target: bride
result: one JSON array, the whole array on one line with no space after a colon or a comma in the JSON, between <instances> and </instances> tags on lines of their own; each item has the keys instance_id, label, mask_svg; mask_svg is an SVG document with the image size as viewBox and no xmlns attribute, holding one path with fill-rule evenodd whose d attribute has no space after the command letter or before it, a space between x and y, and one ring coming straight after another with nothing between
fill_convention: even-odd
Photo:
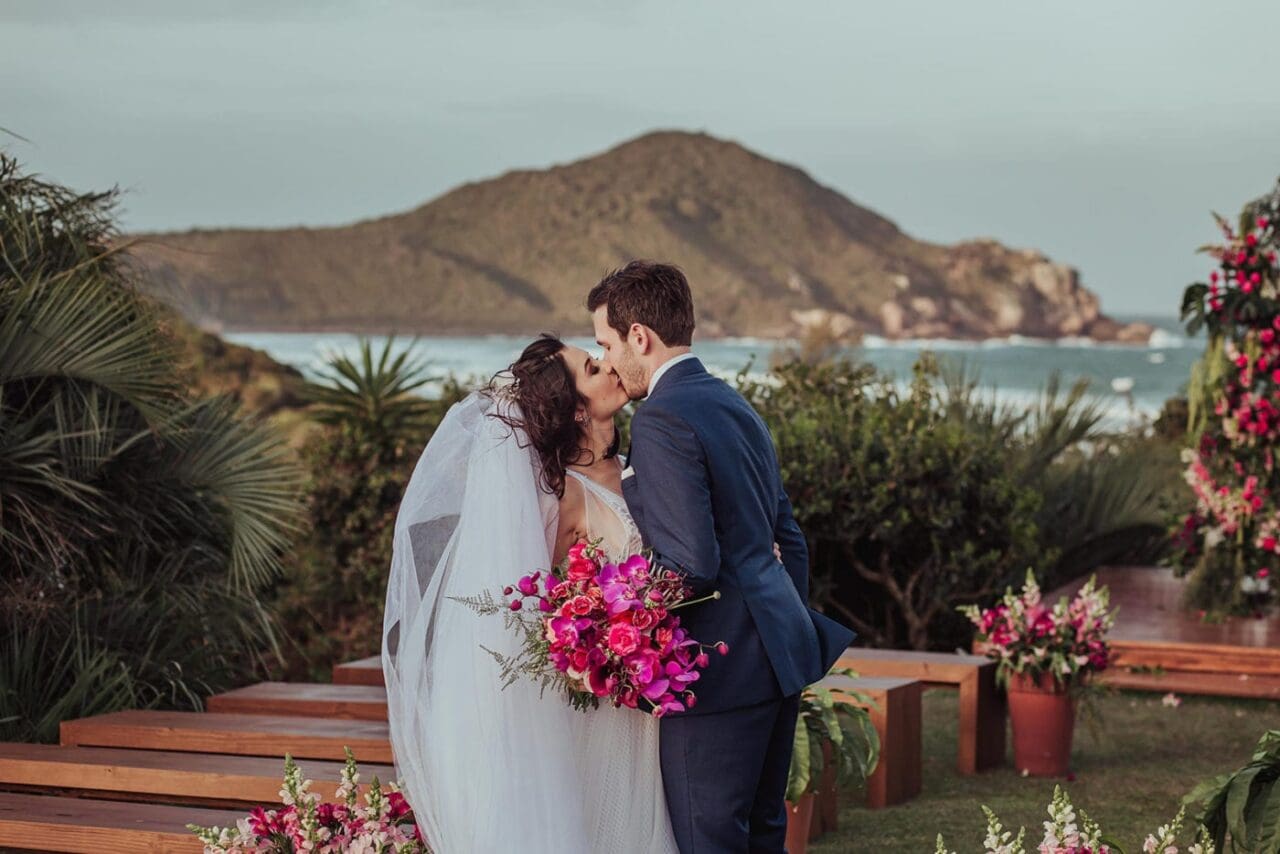
<instances>
[{"instance_id":1,"label":"bride","mask_svg":"<svg viewBox=\"0 0 1280 854\"><path fill-rule=\"evenodd\" d=\"M508 370L510 381L473 394L450 410L417 464L398 513L384 622L383 651L391 739L397 770L424 837L437 854L486 854L491 851L676 854L659 767L658 720L637 711L606 706L582 714L523 677L505 688L493 654L514 655L518 640L499 617L478 615L454 599L498 590L520 576L558 562L579 538L601 539L604 551L616 559L641 550L640 536L623 500L615 414L629 401L618 377L582 350L546 334L530 344Z\"/></svg>"}]
</instances>

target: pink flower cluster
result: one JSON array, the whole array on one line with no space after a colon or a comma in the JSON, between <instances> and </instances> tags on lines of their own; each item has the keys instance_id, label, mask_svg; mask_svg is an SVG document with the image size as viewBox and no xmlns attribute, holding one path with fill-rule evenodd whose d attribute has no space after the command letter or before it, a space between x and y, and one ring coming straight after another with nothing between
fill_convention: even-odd
<instances>
[{"instance_id":1,"label":"pink flower cluster","mask_svg":"<svg viewBox=\"0 0 1280 854\"><path fill-rule=\"evenodd\" d=\"M1256 217L1252 229L1243 229L1238 233L1225 221L1220 222L1227 242L1224 246L1215 248L1212 253L1219 261L1220 269L1211 272L1208 293L1208 307L1211 312L1220 313L1224 310L1224 297L1227 291L1234 288L1245 294L1259 292L1278 261L1277 252L1273 249L1264 249L1268 241L1274 242L1275 234L1274 225L1267 216Z\"/></svg>"},{"instance_id":2,"label":"pink flower cluster","mask_svg":"<svg viewBox=\"0 0 1280 854\"><path fill-rule=\"evenodd\" d=\"M566 561L553 572L528 574L503 592L514 597L509 608L519 612L529 601L540 613L540 640L547 664L563 677L569 692L631 708L645 707L656 717L692 708L697 700L692 688L709 662L708 649L727 655L728 647L723 642L707 648L690 637L673 611L692 603L689 590L680 576L655 564L643 555L634 555L618 563L610 563L595 545L581 541L571 548Z\"/></svg>"},{"instance_id":3,"label":"pink flower cluster","mask_svg":"<svg viewBox=\"0 0 1280 854\"><path fill-rule=\"evenodd\" d=\"M352 852L359 854L426 854L429 850L415 825L411 810L403 795L391 784L384 788L375 778L369 786L362 805L358 796L359 773L350 749L334 802L321 803L291 757L286 757L284 783L280 792L283 806L277 808L256 807L233 828L188 826L203 843L205 854L289 854L299 851L333 854Z\"/></svg>"},{"instance_id":4,"label":"pink flower cluster","mask_svg":"<svg viewBox=\"0 0 1280 854\"><path fill-rule=\"evenodd\" d=\"M1072 683L1090 673L1105 670L1109 662L1109 647L1105 638L1115 618L1108 610L1109 596L1107 588L1098 588L1091 578L1069 602L1065 597L1052 607L1045 605L1033 574L1029 571L1021 593L1007 590L1001 601L986 610L971 605L960 609L976 626L979 641L999 664L1000 679L1005 680L1013 673L1051 673L1062 684Z\"/></svg>"}]
</instances>

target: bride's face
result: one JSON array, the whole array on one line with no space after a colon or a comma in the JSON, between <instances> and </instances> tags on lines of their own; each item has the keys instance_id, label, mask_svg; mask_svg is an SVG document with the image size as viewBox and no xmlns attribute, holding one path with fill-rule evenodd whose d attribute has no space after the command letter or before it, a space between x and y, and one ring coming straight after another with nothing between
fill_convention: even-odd
<instances>
[{"instance_id":1,"label":"bride's face","mask_svg":"<svg viewBox=\"0 0 1280 854\"><path fill-rule=\"evenodd\" d=\"M618 375L600 360L594 358L584 350L573 346L567 346L560 352L573 376L577 391L586 400L587 414L593 420L609 419L631 400Z\"/></svg>"}]
</instances>

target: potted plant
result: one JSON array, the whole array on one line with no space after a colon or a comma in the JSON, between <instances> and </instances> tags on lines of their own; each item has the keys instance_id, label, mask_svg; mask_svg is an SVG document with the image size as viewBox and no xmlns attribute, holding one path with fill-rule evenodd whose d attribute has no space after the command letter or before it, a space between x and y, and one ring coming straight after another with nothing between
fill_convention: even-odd
<instances>
[{"instance_id":1,"label":"potted plant","mask_svg":"<svg viewBox=\"0 0 1280 854\"><path fill-rule=\"evenodd\" d=\"M830 690L814 684L802 692L786 795L788 814L786 849L791 854L803 854L809 841L815 806L815 796L824 791L834 796L836 787L861 783L872 773L878 761L880 745L879 738L866 709L874 701L854 691L841 691L859 704L836 698ZM857 676L852 670L842 668L831 671L838 675Z\"/></svg>"},{"instance_id":2,"label":"potted plant","mask_svg":"<svg viewBox=\"0 0 1280 854\"><path fill-rule=\"evenodd\" d=\"M1008 589L998 604L985 610L971 605L959 609L976 625L978 644L998 663L997 680L1006 688L1013 731L1015 765L1018 769L1035 776L1064 776L1068 770L1074 729L1076 701L1092 673L1103 671L1109 662L1109 647L1105 638L1115 619L1108 609L1110 592L1091 578L1069 602L1063 597L1051 607L1044 604L1033 572L1029 571L1020 594Z\"/></svg>"}]
</instances>

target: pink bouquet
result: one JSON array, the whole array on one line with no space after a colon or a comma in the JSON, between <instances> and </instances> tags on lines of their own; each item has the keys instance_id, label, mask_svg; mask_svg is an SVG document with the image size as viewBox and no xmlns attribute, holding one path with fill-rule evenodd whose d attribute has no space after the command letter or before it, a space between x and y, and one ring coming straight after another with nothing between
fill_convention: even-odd
<instances>
[{"instance_id":1,"label":"pink bouquet","mask_svg":"<svg viewBox=\"0 0 1280 854\"><path fill-rule=\"evenodd\" d=\"M511 679L522 673L540 680L545 687L557 685L565 690L575 708L596 707L603 699L616 707L645 708L657 717L694 707L697 699L692 689L708 661L709 649L727 655L728 647L722 642L707 647L688 636L674 610L719 597L718 593L691 601L691 591L678 574L657 565L640 553L617 563L608 562L595 543L579 542L570 549L565 561L550 572L533 572L504 590L513 624L524 633L524 649L513 659L496 655Z\"/></svg>"},{"instance_id":2,"label":"pink bouquet","mask_svg":"<svg viewBox=\"0 0 1280 854\"><path fill-rule=\"evenodd\" d=\"M1105 638L1114 621L1114 614L1108 611L1109 593L1106 587L1098 588L1094 579L1090 579L1069 603L1065 597L1052 606L1045 604L1033 573L1029 571L1021 593L1008 590L1000 602L988 609L966 606L960 609L976 626L978 640L989 656L998 662L998 676L1003 683L1013 674L1037 675L1050 672L1060 684L1072 684L1090 673L1105 670L1109 663L1110 650Z\"/></svg>"},{"instance_id":3,"label":"pink bouquet","mask_svg":"<svg viewBox=\"0 0 1280 854\"><path fill-rule=\"evenodd\" d=\"M278 808L256 807L232 828L188 826L204 845L204 854L282 854L299 851L333 854L340 852L360 852L393 854L425 854L429 851L416 826L408 803L392 783L383 787L375 777L369 786L362 805L358 796L359 774L352 752L346 749L346 762L334 802L322 804L291 757L286 756L284 782L280 794L283 804Z\"/></svg>"}]
</instances>

